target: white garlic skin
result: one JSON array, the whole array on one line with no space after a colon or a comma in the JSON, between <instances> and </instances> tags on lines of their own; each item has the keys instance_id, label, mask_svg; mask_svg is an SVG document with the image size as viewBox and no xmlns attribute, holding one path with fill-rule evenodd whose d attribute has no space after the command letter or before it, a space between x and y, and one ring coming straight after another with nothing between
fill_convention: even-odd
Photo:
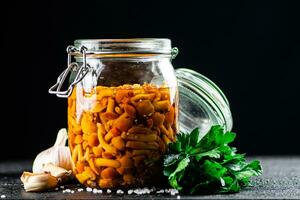
<instances>
[{"instance_id":1,"label":"white garlic skin","mask_svg":"<svg viewBox=\"0 0 300 200\"><path fill-rule=\"evenodd\" d=\"M43 171L42 169L45 164L51 163L56 166L61 167L67 170L72 170L73 163L72 162L70 150L65 144L68 136L67 134L67 130L64 128L59 130L54 146L51 147L39 153L36 157L33 163L33 167L32 169L33 173L42 173Z\"/></svg>"}]
</instances>

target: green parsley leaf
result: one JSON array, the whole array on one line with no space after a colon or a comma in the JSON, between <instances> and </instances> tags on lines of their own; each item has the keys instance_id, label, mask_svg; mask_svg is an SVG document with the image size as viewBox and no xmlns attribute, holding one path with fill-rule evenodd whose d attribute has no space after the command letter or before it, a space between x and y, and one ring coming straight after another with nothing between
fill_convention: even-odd
<instances>
[{"instance_id":1,"label":"green parsley leaf","mask_svg":"<svg viewBox=\"0 0 300 200\"><path fill-rule=\"evenodd\" d=\"M207 134L202 137L199 128L194 129L190 134L178 133L176 142L169 144L168 152L165 156L164 161L164 175L168 177L169 183L172 187L186 193L226 193L239 192L244 187L248 186L250 183L250 178L253 176L257 176L262 174L262 168L259 161L256 160L249 163L246 162L244 154L238 154L236 148L228 146L230 143L234 141L236 134L231 132L225 132L221 126L217 125L211 127Z\"/></svg>"},{"instance_id":2,"label":"green parsley leaf","mask_svg":"<svg viewBox=\"0 0 300 200\"><path fill-rule=\"evenodd\" d=\"M191 132L189 138L190 136L190 144L191 146L195 146L200 140L200 132L199 128L196 128Z\"/></svg>"},{"instance_id":3,"label":"green parsley leaf","mask_svg":"<svg viewBox=\"0 0 300 200\"><path fill-rule=\"evenodd\" d=\"M187 157L183 159L178 163L176 170L175 168L175 170L172 174L171 173L169 177L170 182L169 182L171 186L175 188L182 189L182 187L178 184L177 179L178 173L180 173L181 177L184 169L185 171L185 169L188 165L188 164L190 161L188 157Z\"/></svg>"}]
</instances>

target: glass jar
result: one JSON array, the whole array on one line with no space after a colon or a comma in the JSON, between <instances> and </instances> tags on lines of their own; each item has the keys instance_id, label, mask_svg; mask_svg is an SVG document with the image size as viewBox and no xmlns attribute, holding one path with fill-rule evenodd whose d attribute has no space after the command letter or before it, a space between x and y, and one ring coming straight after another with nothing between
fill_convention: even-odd
<instances>
[{"instance_id":1,"label":"glass jar","mask_svg":"<svg viewBox=\"0 0 300 200\"><path fill-rule=\"evenodd\" d=\"M49 92L60 97L68 97L68 113L69 145L74 163L74 174L81 183L90 187L111 188L118 187L141 186L147 184L153 185L157 181L161 181L161 160L167 148L167 144L175 140L176 133L180 131L187 133L198 126L203 136L209 130L211 126L217 124L221 125L229 132L232 128L232 118L228 101L223 93L217 85L206 77L191 69L181 68L174 70L171 61L179 53L177 48L172 49L170 40L166 39L103 39L101 40L76 40L74 46L67 47L68 57L68 68L59 76L56 84L50 88ZM69 84L67 91L62 91L63 84L70 73Z\"/></svg>"},{"instance_id":2,"label":"glass jar","mask_svg":"<svg viewBox=\"0 0 300 200\"><path fill-rule=\"evenodd\" d=\"M68 67L59 77L56 85L50 88L49 92L54 93L61 97L68 97L68 140L74 164L74 173L79 182L89 187L112 188L118 187L139 186L159 180L161 173L161 164L162 158L167 148L167 144L175 140L175 136L178 131L178 93L176 77L171 61L172 55L171 43L169 39L102 39L100 40L76 40L73 46L68 47ZM61 91L63 83L70 72L69 88L65 91ZM75 62L70 61L75 58Z\"/></svg>"}]
</instances>

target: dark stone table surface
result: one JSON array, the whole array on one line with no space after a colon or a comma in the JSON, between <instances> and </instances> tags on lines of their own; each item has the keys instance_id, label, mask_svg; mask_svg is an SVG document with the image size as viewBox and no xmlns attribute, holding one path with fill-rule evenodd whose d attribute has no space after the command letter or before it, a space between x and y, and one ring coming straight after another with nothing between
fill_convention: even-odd
<instances>
[{"instance_id":1,"label":"dark stone table surface","mask_svg":"<svg viewBox=\"0 0 300 200\"><path fill-rule=\"evenodd\" d=\"M64 188L48 192L38 193L26 193L20 180L20 176L23 170L30 170L31 166L31 161L10 161L0 162L0 200L5 199L300 199L300 156L286 156L270 157L264 156L266 157L249 157L248 160L257 159L261 160L264 170L263 176L253 178L252 181L253 186L245 189L239 193L235 194L211 195L201 195L203 196L192 195L194 196L178 194L180 195L161 194L133 195L134 194L129 195L125 190L125 194L118 194L114 191L110 194L105 193L101 194L95 194L92 192L88 192L85 190L81 192L76 191L79 188L85 188L77 184L69 184L64 186ZM74 190L74 193L63 193L63 189L69 189Z\"/></svg>"}]
</instances>

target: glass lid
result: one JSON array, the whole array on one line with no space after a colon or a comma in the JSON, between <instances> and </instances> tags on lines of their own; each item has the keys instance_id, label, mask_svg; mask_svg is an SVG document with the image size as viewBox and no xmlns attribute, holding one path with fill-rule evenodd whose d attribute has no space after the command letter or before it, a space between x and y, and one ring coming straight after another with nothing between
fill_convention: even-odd
<instances>
[{"instance_id":1,"label":"glass lid","mask_svg":"<svg viewBox=\"0 0 300 200\"><path fill-rule=\"evenodd\" d=\"M220 89L219 87L206 77L193 70L184 68L180 68L175 70L178 82L179 96L179 123L180 131L185 132L190 132L193 128L199 127L201 131L205 133L209 130L212 125L218 124L223 126L225 130L230 131L233 124L232 117L228 101L226 97Z\"/></svg>"}]
</instances>

